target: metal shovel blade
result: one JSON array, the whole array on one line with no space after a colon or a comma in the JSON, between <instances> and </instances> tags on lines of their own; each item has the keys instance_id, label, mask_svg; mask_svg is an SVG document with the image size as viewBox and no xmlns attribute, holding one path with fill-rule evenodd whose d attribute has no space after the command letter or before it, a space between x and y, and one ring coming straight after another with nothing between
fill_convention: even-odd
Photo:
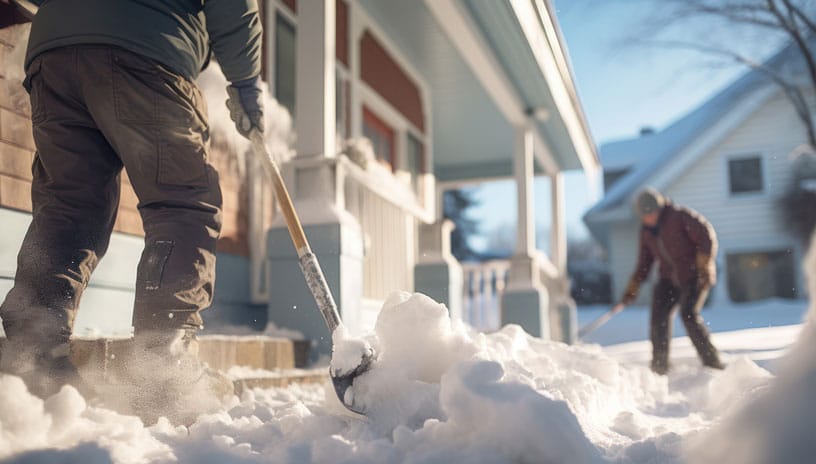
<instances>
[{"instance_id":1,"label":"metal shovel blade","mask_svg":"<svg viewBox=\"0 0 816 464\"><path fill-rule=\"evenodd\" d=\"M347 397L348 390L352 387L356 378L368 371L376 360L376 355L371 354L363 356L360 364L352 371L342 375L338 375L332 371L330 375L337 395L342 404L349 410L358 414L365 415L363 407L355 403L355 398L353 394L351 398Z\"/></svg>"},{"instance_id":2,"label":"metal shovel blade","mask_svg":"<svg viewBox=\"0 0 816 464\"><path fill-rule=\"evenodd\" d=\"M329 331L333 334L341 323L337 307L316 256L309 251L301 254L299 261L300 266L308 287L314 298L320 312ZM376 353L372 352L362 354L360 363L353 370L347 370L342 376L330 369L330 375L337 395L341 403L350 411L360 414L364 414L363 408L355 404L353 394L347 402L347 394L357 377L370 370L376 359Z\"/></svg>"}]
</instances>

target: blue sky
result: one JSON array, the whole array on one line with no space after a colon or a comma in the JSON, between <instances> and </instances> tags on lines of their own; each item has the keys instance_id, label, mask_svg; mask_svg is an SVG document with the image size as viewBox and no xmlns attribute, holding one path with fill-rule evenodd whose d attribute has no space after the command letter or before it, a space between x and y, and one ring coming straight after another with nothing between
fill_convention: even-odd
<instances>
[{"instance_id":1,"label":"blue sky","mask_svg":"<svg viewBox=\"0 0 816 464\"><path fill-rule=\"evenodd\" d=\"M553 0L571 62L577 90L595 142L598 147L609 141L635 137L642 127L649 126L659 130L680 116L696 107L743 72L740 66L713 66L696 52L645 47L632 44L631 35L652 22L659 2L651 0ZM507 207L508 201L515 205L515 187L511 181L488 184L479 190L477 196L481 204L472 210L472 216L481 221L484 230L490 230L506 223L515 224L516 210ZM566 210L569 236L576 237L588 235L580 217L601 195L600 181L590 183L579 171L566 175ZM546 179L536 180L536 215L541 229L549 222L549 187Z\"/></svg>"}]
</instances>

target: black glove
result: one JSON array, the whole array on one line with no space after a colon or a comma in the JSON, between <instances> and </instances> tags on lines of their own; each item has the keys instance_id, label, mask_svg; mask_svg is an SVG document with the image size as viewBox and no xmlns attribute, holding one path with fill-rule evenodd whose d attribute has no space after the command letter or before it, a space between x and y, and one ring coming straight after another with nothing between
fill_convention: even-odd
<instances>
[{"instance_id":1,"label":"black glove","mask_svg":"<svg viewBox=\"0 0 816 464\"><path fill-rule=\"evenodd\" d=\"M231 118L235 123L237 129L240 134L248 138L251 130L256 127L262 133L264 129L263 106L263 98L262 91L259 85L261 80L257 77L235 82L227 88L229 98L226 102Z\"/></svg>"}]
</instances>

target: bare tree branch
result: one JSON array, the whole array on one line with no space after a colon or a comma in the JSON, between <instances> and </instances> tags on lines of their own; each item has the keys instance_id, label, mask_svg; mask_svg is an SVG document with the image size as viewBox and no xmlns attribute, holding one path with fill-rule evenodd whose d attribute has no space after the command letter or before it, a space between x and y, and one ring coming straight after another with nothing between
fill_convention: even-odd
<instances>
[{"instance_id":1,"label":"bare tree branch","mask_svg":"<svg viewBox=\"0 0 816 464\"><path fill-rule=\"evenodd\" d=\"M816 34L816 22L810 18L805 14L803 10L796 5L790 0L782 0L786 6L793 14L797 18L805 24L810 34L812 35Z\"/></svg>"},{"instance_id":2,"label":"bare tree branch","mask_svg":"<svg viewBox=\"0 0 816 464\"><path fill-rule=\"evenodd\" d=\"M772 13L779 19L781 25L799 49L807 67L812 87L816 88L816 58L809 47L806 39L798 28L795 18L791 21L786 20L784 14L776 5L773 0L767 0ZM789 4L789 0L781 0L785 5ZM805 112L809 114L806 105ZM788 11L792 14L792 11Z\"/></svg>"},{"instance_id":3,"label":"bare tree branch","mask_svg":"<svg viewBox=\"0 0 816 464\"><path fill-rule=\"evenodd\" d=\"M816 127L805 96L801 89L794 83L786 79L784 75L767 65L732 51L691 42L677 41L651 41L652 44L666 48L679 48L696 51L706 54L728 58L739 64L744 65L761 73L767 77L775 84L781 88L792 105L797 115L805 126L810 144L816 148Z\"/></svg>"},{"instance_id":4,"label":"bare tree branch","mask_svg":"<svg viewBox=\"0 0 816 464\"><path fill-rule=\"evenodd\" d=\"M742 44L734 43L719 48L710 44L717 41L709 31L715 31L710 25L722 23L728 26L740 26L744 31L755 30L761 32L763 41L773 40L777 37L783 37L791 43L804 64L810 85L816 90L816 51L812 41L816 38L816 20L813 15L813 3L804 3L800 0L663 0L659 16L648 25L652 32L645 34L650 40L629 39L633 42L691 50L749 67L766 76L783 91L806 128L809 143L816 148L816 125L813 114L800 87L801 82L787 67L788 63L781 63L782 69L772 69L769 65L750 58L740 51ZM678 29L670 29L683 24L703 25L705 33L700 34L689 42L681 40L660 40L660 37L677 37Z\"/></svg>"}]
</instances>

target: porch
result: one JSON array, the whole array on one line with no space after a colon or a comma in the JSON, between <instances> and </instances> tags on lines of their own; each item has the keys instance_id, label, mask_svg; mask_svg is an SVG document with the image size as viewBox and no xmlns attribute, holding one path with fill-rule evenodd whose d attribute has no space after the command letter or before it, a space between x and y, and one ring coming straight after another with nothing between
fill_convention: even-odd
<instances>
[{"instance_id":1,"label":"porch","mask_svg":"<svg viewBox=\"0 0 816 464\"><path fill-rule=\"evenodd\" d=\"M299 0L296 17L286 16L296 28L310 33L298 35L294 56L296 83L293 107L297 155L282 167L307 233L340 307L342 319L355 334L372 329L382 302L392 290L422 291L448 306L451 314L484 329L517 322L533 335L565 341L573 340L575 312L566 275L566 239L562 172L573 169L596 170L599 163L572 84L569 68L548 2L528 0L430 0L416 3L397 0L325 1ZM517 184L517 246L510 261L461 266L450 253L450 223L443 219L440 203L444 191L510 177ZM296 255L279 218L256 245L268 259L253 275L253 281L265 288L270 322L301 331L307 338L318 341L318 352L329 350L330 339L297 267ZM551 178L551 245L548 255L535 248L532 182L538 174ZM274 6L266 11L268 24L280 14ZM270 67L279 61L271 50ZM370 139L371 149L359 142Z\"/></svg>"}]
</instances>

